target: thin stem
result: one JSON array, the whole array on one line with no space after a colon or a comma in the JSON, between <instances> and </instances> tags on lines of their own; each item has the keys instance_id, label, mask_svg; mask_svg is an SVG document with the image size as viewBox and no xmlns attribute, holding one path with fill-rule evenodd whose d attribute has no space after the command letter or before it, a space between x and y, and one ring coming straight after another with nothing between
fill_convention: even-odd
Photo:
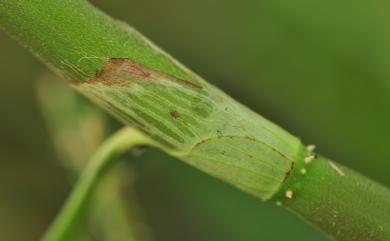
<instances>
[{"instance_id":1,"label":"thin stem","mask_svg":"<svg viewBox=\"0 0 390 241\"><path fill-rule=\"evenodd\" d=\"M115 134L102 145L87 165L74 189L60 212L41 240L44 241L65 241L69 237L74 226L83 212L84 208L87 203L91 193L92 193L96 186L97 182L104 172L109 163L114 159L122 155L130 149L142 145L150 145L154 144L151 140L141 133L131 128L124 128Z\"/></svg>"}]
</instances>

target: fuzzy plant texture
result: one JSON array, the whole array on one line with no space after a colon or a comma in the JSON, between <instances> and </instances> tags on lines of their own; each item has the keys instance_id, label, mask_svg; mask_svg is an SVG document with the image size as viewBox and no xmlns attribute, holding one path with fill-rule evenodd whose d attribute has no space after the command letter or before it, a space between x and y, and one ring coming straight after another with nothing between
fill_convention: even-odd
<instances>
[{"instance_id":1,"label":"fuzzy plant texture","mask_svg":"<svg viewBox=\"0 0 390 241\"><path fill-rule=\"evenodd\" d=\"M58 74L69 81L73 88L126 124L135 128L144 134L145 143L162 149L169 154L262 200L270 200L290 210L337 240L351 241L356 240L390 240L390 191L385 187L343 166L316 154L313 145L305 146L298 138L239 103L182 65L128 25L111 18L84 0L0 0L0 27L26 47ZM90 192L83 190L83 199ZM91 174L87 178L99 176Z\"/></svg>"}]
</instances>

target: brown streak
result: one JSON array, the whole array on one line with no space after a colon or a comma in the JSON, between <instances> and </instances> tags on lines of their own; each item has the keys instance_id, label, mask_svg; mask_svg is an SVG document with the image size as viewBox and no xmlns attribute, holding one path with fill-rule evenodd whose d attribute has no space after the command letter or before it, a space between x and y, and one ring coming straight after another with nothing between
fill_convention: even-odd
<instances>
[{"instance_id":1,"label":"brown streak","mask_svg":"<svg viewBox=\"0 0 390 241\"><path fill-rule=\"evenodd\" d=\"M271 147L271 149L287 160L292 160L290 159L285 155L273 147ZM294 162L293 160L292 162Z\"/></svg>"},{"instance_id":2,"label":"brown streak","mask_svg":"<svg viewBox=\"0 0 390 241\"><path fill-rule=\"evenodd\" d=\"M286 182L289 177L291 174L295 166L295 161L292 161L291 164L290 168L285 174L285 176L283 182Z\"/></svg>"},{"instance_id":3,"label":"brown streak","mask_svg":"<svg viewBox=\"0 0 390 241\"><path fill-rule=\"evenodd\" d=\"M197 147L207 142L207 139L203 139L205 140L202 140L196 143L194 147Z\"/></svg>"},{"instance_id":4,"label":"brown streak","mask_svg":"<svg viewBox=\"0 0 390 241\"><path fill-rule=\"evenodd\" d=\"M113 85L120 86L126 86L131 83L144 82L157 83L161 77L165 79L165 80L170 81L191 89L199 91L202 90L202 86L200 86L190 81L178 78L170 74L165 73L161 71L154 70L134 61L124 58L110 58L101 70L97 70L95 77L89 80L88 83L95 83L99 82L109 86Z\"/></svg>"}]
</instances>

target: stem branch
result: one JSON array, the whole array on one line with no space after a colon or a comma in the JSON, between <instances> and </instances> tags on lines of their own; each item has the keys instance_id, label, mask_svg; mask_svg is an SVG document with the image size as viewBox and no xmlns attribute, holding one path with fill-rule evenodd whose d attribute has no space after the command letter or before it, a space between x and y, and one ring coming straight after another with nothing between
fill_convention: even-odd
<instances>
[{"instance_id":1,"label":"stem branch","mask_svg":"<svg viewBox=\"0 0 390 241\"><path fill-rule=\"evenodd\" d=\"M124 128L115 134L106 141L103 144L93 156L85 168L78 182L71 193L62 209L41 240L44 241L64 241L68 239L72 230L82 214L85 206L99 179L104 173L109 163L114 159L122 155L130 149L142 145L152 145L152 141L141 133L131 128Z\"/></svg>"}]
</instances>

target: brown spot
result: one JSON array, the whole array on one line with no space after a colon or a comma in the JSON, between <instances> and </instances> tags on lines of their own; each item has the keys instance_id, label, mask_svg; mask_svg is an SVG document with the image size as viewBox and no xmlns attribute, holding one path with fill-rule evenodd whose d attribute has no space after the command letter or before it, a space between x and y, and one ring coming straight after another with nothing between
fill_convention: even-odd
<instances>
[{"instance_id":1,"label":"brown spot","mask_svg":"<svg viewBox=\"0 0 390 241\"><path fill-rule=\"evenodd\" d=\"M170 114L173 118L177 119L180 118L180 113L176 111L171 111Z\"/></svg>"},{"instance_id":2,"label":"brown spot","mask_svg":"<svg viewBox=\"0 0 390 241\"><path fill-rule=\"evenodd\" d=\"M256 141L256 138L252 136L245 136L245 138L251 141Z\"/></svg>"},{"instance_id":3,"label":"brown spot","mask_svg":"<svg viewBox=\"0 0 390 241\"><path fill-rule=\"evenodd\" d=\"M285 174L285 176L283 182L286 182L289 177L291 174L295 166L295 161L292 161L291 164L290 168Z\"/></svg>"},{"instance_id":4,"label":"brown spot","mask_svg":"<svg viewBox=\"0 0 390 241\"><path fill-rule=\"evenodd\" d=\"M173 82L188 88L199 91L203 87L186 80L180 79L170 74L165 73L161 71L154 70L134 61L124 58L111 58L101 70L96 71L96 76L88 81L88 83L94 83L99 82L109 86L113 85L120 86L126 86L132 83L156 83L164 81L168 81Z\"/></svg>"}]
</instances>

